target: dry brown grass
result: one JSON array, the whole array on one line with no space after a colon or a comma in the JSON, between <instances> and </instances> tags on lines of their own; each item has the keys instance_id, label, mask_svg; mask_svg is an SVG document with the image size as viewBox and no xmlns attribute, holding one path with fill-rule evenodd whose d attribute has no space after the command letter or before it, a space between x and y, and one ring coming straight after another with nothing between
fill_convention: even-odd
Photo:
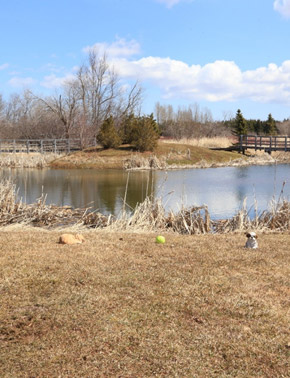
<instances>
[{"instance_id":1,"label":"dry brown grass","mask_svg":"<svg viewBox=\"0 0 290 378\"><path fill-rule=\"evenodd\" d=\"M211 235L185 236L166 234L166 244L155 244L155 234L109 233L92 231L84 234L86 241L81 245L67 246L57 244L59 232L29 230L23 232L0 230L0 249L0 377L6 377L234 377L289 377L289 336L289 234L259 234L259 250L244 250L245 237L241 235Z\"/></svg>"},{"instance_id":2,"label":"dry brown grass","mask_svg":"<svg viewBox=\"0 0 290 378\"><path fill-rule=\"evenodd\" d=\"M201 147L210 148L225 148L229 147L238 140L234 137L217 137L209 138L203 137L201 138L183 138L178 140L174 140L174 144L175 143ZM173 140L167 139L169 140L165 139L162 141L165 143L172 143L173 141Z\"/></svg>"},{"instance_id":3,"label":"dry brown grass","mask_svg":"<svg viewBox=\"0 0 290 378\"><path fill-rule=\"evenodd\" d=\"M0 155L0 167L19 168L43 168L48 167L51 162L63 155L48 153L43 154L39 153L2 153Z\"/></svg>"}]
</instances>

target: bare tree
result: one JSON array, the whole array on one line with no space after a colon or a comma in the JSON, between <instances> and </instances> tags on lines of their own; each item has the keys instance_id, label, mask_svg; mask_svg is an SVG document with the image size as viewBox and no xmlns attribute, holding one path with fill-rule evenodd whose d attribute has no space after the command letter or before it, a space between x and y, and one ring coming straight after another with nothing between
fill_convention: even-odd
<instances>
[{"instance_id":1,"label":"bare tree","mask_svg":"<svg viewBox=\"0 0 290 378\"><path fill-rule=\"evenodd\" d=\"M120 80L113 67L108 64L106 54L99 56L95 50L90 50L87 61L81 66L77 73L77 82L81 104L81 111L82 129L87 129L88 133L95 138L103 121L112 115L116 118L122 117L130 113L135 111L141 102L142 89L138 82L134 83L127 92L121 84Z\"/></svg>"},{"instance_id":2,"label":"bare tree","mask_svg":"<svg viewBox=\"0 0 290 378\"><path fill-rule=\"evenodd\" d=\"M35 95L30 91L26 91L22 95L14 94L6 104L0 96L0 109L1 135L5 134L9 137L62 137L69 138L74 137L81 138L82 146L88 145L93 138L95 140L101 125L109 116L113 116L116 125L121 125L123 119L129 114L139 111L142 99L142 89L137 81L131 86L123 83L119 78L114 69L109 63L105 54L100 57L96 51L91 50L87 59L79 69L73 80L66 82L59 91L53 95L45 97Z\"/></svg>"},{"instance_id":3,"label":"bare tree","mask_svg":"<svg viewBox=\"0 0 290 378\"><path fill-rule=\"evenodd\" d=\"M141 95L142 91L139 84L135 83L127 90L125 90L113 68L109 64L105 55L99 56L95 50L90 51L87 59L79 69L74 79L65 83L60 93L46 98L36 97L45 107L49 111L54 114L58 118L62 125L65 138L75 136L80 138L83 147L95 140L101 125L111 115L117 120L123 117L127 114L135 111L141 102Z\"/></svg>"},{"instance_id":4,"label":"bare tree","mask_svg":"<svg viewBox=\"0 0 290 378\"><path fill-rule=\"evenodd\" d=\"M63 93L52 96L45 98L35 96L33 97L43 104L46 109L56 115L60 121L63 127L63 137L68 139L71 135L76 122L76 119L78 108L79 93L77 88L76 81L65 82L63 89Z\"/></svg>"}]
</instances>

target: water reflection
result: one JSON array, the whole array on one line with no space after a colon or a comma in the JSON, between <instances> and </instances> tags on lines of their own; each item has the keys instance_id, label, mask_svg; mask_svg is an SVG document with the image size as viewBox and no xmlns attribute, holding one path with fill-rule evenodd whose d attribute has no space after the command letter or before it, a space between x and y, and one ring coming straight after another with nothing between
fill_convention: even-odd
<instances>
[{"instance_id":1,"label":"water reflection","mask_svg":"<svg viewBox=\"0 0 290 378\"><path fill-rule=\"evenodd\" d=\"M2 169L1 174L2 179L11 178L19 189L19 197L23 199L26 203L32 203L43 194L47 195L46 202L62 206L68 205L78 208L92 207L106 214L118 214L123 208L125 195L127 207L134 208L136 204L141 202L145 199L146 195L151 195L154 190L154 185L151 172L138 172L138 174L128 174L127 172L116 170L82 170L78 169L68 170L54 170L46 169L42 170L32 169Z\"/></svg>"},{"instance_id":2,"label":"water reflection","mask_svg":"<svg viewBox=\"0 0 290 378\"><path fill-rule=\"evenodd\" d=\"M278 198L285 180L284 197L289 200L289 189L290 169L289 165L269 166L233 167L171 171L167 172L161 171L147 172L129 172L114 170L73 170L1 169L1 178L12 178L19 189L19 195L26 203L32 203L44 193L47 193L47 203L53 203L60 206L69 205L76 207L86 207L90 206L106 214L113 214L118 215L122 209L125 195L128 208L133 208L145 199L146 195L152 194L163 198L166 209L178 210L183 206L187 206L207 204L212 218L226 218L232 216L242 205L245 198L250 209L257 200L259 212L266 209L273 198Z\"/></svg>"}]
</instances>

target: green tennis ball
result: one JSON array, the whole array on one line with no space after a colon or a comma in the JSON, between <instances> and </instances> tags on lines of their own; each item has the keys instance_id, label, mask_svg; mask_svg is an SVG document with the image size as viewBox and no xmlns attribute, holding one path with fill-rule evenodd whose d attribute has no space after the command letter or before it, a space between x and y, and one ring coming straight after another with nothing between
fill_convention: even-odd
<instances>
[{"instance_id":1,"label":"green tennis ball","mask_svg":"<svg viewBox=\"0 0 290 378\"><path fill-rule=\"evenodd\" d=\"M156 237L156 243L163 244L165 243L165 237L160 235Z\"/></svg>"}]
</instances>

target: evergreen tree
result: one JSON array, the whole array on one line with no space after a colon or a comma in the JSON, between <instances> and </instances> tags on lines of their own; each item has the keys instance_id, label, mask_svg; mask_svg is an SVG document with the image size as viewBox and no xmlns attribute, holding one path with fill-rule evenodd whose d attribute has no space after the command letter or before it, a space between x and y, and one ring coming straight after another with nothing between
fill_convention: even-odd
<instances>
[{"instance_id":1,"label":"evergreen tree","mask_svg":"<svg viewBox=\"0 0 290 378\"><path fill-rule=\"evenodd\" d=\"M256 122L254 126L254 130L257 135L260 135L262 131L263 125L262 121L259 119L257 120L256 121Z\"/></svg>"},{"instance_id":2,"label":"evergreen tree","mask_svg":"<svg viewBox=\"0 0 290 378\"><path fill-rule=\"evenodd\" d=\"M138 126L138 120L135 116L134 114L131 114L124 118L124 119L121 126L121 134L122 142L125 144L131 144L134 139L134 135L136 134L136 130Z\"/></svg>"},{"instance_id":3,"label":"evergreen tree","mask_svg":"<svg viewBox=\"0 0 290 378\"><path fill-rule=\"evenodd\" d=\"M232 130L233 134L237 136L242 135L246 135L248 130L248 127L247 122L244 118L240 109L238 109L236 115L235 119L233 121L232 126Z\"/></svg>"},{"instance_id":4,"label":"evergreen tree","mask_svg":"<svg viewBox=\"0 0 290 378\"><path fill-rule=\"evenodd\" d=\"M152 151L156 148L159 137L159 130L158 125L154 118L152 114L149 116L144 116L139 118L135 129L134 130L132 144L137 150L141 152L148 151Z\"/></svg>"},{"instance_id":5,"label":"evergreen tree","mask_svg":"<svg viewBox=\"0 0 290 378\"><path fill-rule=\"evenodd\" d=\"M120 138L114 125L114 120L112 116L108 118L103 122L99 132L97 136L97 140L105 149L112 148L117 148L121 143L121 138Z\"/></svg>"},{"instance_id":6,"label":"evergreen tree","mask_svg":"<svg viewBox=\"0 0 290 378\"><path fill-rule=\"evenodd\" d=\"M277 129L276 122L270 113L268 116L268 118L264 125L264 133L267 135L276 135L277 133Z\"/></svg>"}]
</instances>

